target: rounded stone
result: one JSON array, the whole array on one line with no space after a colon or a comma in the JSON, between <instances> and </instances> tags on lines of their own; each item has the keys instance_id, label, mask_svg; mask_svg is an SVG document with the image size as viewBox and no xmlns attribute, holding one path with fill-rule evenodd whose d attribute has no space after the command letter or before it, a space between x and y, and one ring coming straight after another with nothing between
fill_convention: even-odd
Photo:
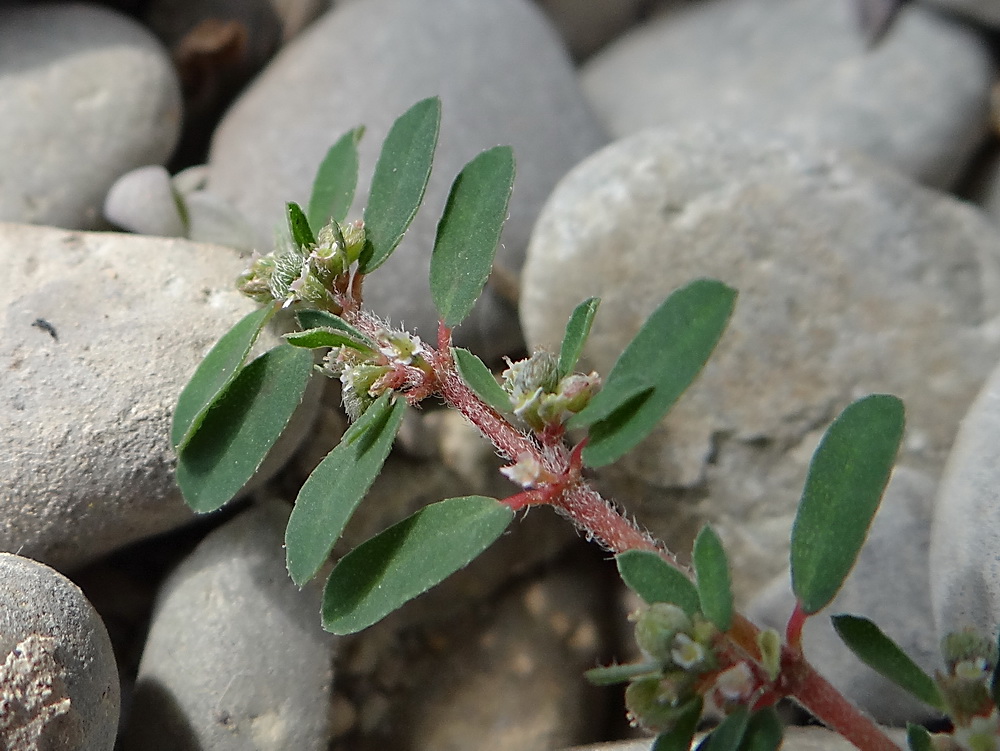
<instances>
[{"instance_id":1,"label":"rounded stone","mask_svg":"<svg viewBox=\"0 0 1000 751\"><path fill-rule=\"evenodd\" d=\"M112 646L102 620L78 587L59 573L38 562L8 553L0 553L0 657L6 657L0 665L0 740L7 749L49 749L53 751L111 751L115 744L120 706L119 678Z\"/></svg>"},{"instance_id":2,"label":"rounded stone","mask_svg":"<svg viewBox=\"0 0 1000 751\"><path fill-rule=\"evenodd\" d=\"M360 216L380 146L393 121L421 98L439 94L444 104L440 138L424 205L394 256L365 282L366 301L373 310L433 341L438 321L429 292L428 273L436 226L451 184L464 164L486 148L508 143L514 147L518 176L496 262L514 274L520 268L529 230L546 195L569 168L604 143L603 133L586 107L562 44L538 8L524 0L437 0L415 3L405 0L368 0L338 5L285 47L227 114L212 138L210 190L233 203L253 224L265 250L283 222L285 201L307 202L315 172L327 150L341 134L362 123L367 129L360 145L359 187L353 216ZM471 316L456 332L457 338L487 357L498 357L521 344L515 314L492 283Z\"/></svg>"},{"instance_id":3,"label":"rounded stone","mask_svg":"<svg viewBox=\"0 0 1000 751\"><path fill-rule=\"evenodd\" d=\"M123 751L242 751L253 748L257 751L320 751L327 747L328 709L332 672L331 638L320 627L320 590L316 582L300 591L287 576L283 542L289 507L281 502L269 502L250 508L210 534L172 573L160 591L138 673L133 709L123 736Z\"/></svg>"},{"instance_id":4,"label":"rounded stone","mask_svg":"<svg viewBox=\"0 0 1000 751\"><path fill-rule=\"evenodd\" d=\"M711 520L737 549L734 573L751 591L782 569L792 515L812 452L825 429L846 404L870 392L890 392L906 403L908 427L903 454L933 474L941 467L961 417L998 356L996 318L1000 310L1000 239L989 220L970 206L927 189L860 156L798 148L788 142L719 129L677 132L660 128L622 140L585 161L560 183L536 224L522 278L521 319L529 344L557 349L571 309L592 294L603 298L582 364L605 375L644 320L670 292L700 277L718 278L739 291L734 317L703 372L651 437L618 463L621 470L655 488L660 499L638 509L619 493L622 502L669 541L686 549L691 540L672 539L679 513Z\"/></svg>"},{"instance_id":5,"label":"rounded stone","mask_svg":"<svg viewBox=\"0 0 1000 751\"><path fill-rule=\"evenodd\" d=\"M170 442L171 419L178 395L206 353L226 330L256 306L236 291L234 281L246 262L231 248L125 234L71 232L27 225L0 224L0 263L8 272L0 294L0 447L0 487L5 488L0 511L0 550L18 551L62 569L82 565L122 545L178 526L192 519L193 513L183 502L174 479L175 455ZM308 430L308 422L290 430L283 458ZM277 337L266 332L261 343L275 344Z\"/></svg>"},{"instance_id":6,"label":"rounded stone","mask_svg":"<svg viewBox=\"0 0 1000 751\"><path fill-rule=\"evenodd\" d=\"M948 187L958 178L988 132L988 94L995 71L987 41L972 28L917 6L906 6L895 20L891 30L875 49L868 49L846 4L819 0L716 0L679 4L626 35L590 59L581 73L584 90L610 133L620 137L653 126L681 127L700 123L785 132L829 146L862 151L928 184Z\"/></svg>"},{"instance_id":7,"label":"rounded stone","mask_svg":"<svg viewBox=\"0 0 1000 751\"><path fill-rule=\"evenodd\" d=\"M4 158L0 163L0 221L16 221L86 229L100 226L102 200L117 177L141 165L162 163L170 156L179 133L181 117L181 93L169 58L159 42L141 26L125 16L92 3L52 3L0 8L0 141L4 146Z\"/></svg>"},{"instance_id":8,"label":"rounded stone","mask_svg":"<svg viewBox=\"0 0 1000 751\"><path fill-rule=\"evenodd\" d=\"M103 212L106 219L123 229L140 234L167 237L183 237L186 233L185 222L179 210L178 197L173 190L169 172L160 165L148 165L128 172L117 179L105 197Z\"/></svg>"}]
</instances>

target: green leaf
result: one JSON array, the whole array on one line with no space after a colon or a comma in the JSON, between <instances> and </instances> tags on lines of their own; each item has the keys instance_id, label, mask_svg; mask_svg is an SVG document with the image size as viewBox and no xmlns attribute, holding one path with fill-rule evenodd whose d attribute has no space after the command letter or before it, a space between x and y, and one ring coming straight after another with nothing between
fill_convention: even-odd
<instances>
[{"instance_id":1,"label":"green leaf","mask_svg":"<svg viewBox=\"0 0 1000 751\"><path fill-rule=\"evenodd\" d=\"M362 125L345 133L328 151L315 176L308 208L308 222L314 232L318 233L320 229L333 220L341 223L346 218L352 204L358 176L358 144L365 130Z\"/></svg>"},{"instance_id":2,"label":"green leaf","mask_svg":"<svg viewBox=\"0 0 1000 751\"><path fill-rule=\"evenodd\" d=\"M171 435L171 441L176 451L182 450L200 426L206 413L236 376L264 326L277 309L277 305L269 305L246 315L220 338L199 365L180 395L174 411Z\"/></svg>"},{"instance_id":3,"label":"green leaf","mask_svg":"<svg viewBox=\"0 0 1000 751\"><path fill-rule=\"evenodd\" d=\"M603 387L586 407L568 421L571 428L592 426L588 444L583 451L584 462L590 467L600 467L615 461L634 447L651 432L699 373L721 336L732 313L736 295L735 291L718 281L704 279L695 281L676 291L656 309L618 359Z\"/></svg>"},{"instance_id":4,"label":"green leaf","mask_svg":"<svg viewBox=\"0 0 1000 751\"><path fill-rule=\"evenodd\" d=\"M176 478L186 501L197 512L213 511L235 496L253 475L282 432L301 401L313 370L313 357L311 351L283 345L270 350L246 365L208 411L200 427L179 453Z\"/></svg>"},{"instance_id":5,"label":"green leaf","mask_svg":"<svg viewBox=\"0 0 1000 751\"><path fill-rule=\"evenodd\" d=\"M936 683L911 658L869 619L851 615L834 615L831 619L838 635L857 657L877 672L928 705L940 709L944 709L944 703Z\"/></svg>"},{"instance_id":6,"label":"green leaf","mask_svg":"<svg viewBox=\"0 0 1000 751\"><path fill-rule=\"evenodd\" d=\"M703 701L701 696L697 696L685 705L682 712L676 721L672 729L657 736L654 741L650 751L689 751L702 713Z\"/></svg>"},{"instance_id":7,"label":"green leaf","mask_svg":"<svg viewBox=\"0 0 1000 751\"><path fill-rule=\"evenodd\" d=\"M647 676L658 676L662 671L662 664L658 662L651 662L647 663L640 663L620 664L596 667L585 671L584 676L592 684L598 686L612 685L628 681L637 678Z\"/></svg>"},{"instance_id":8,"label":"green leaf","mask_svg":"<svg viewBox=\"0 0 1000 751\"><path fill-rule=\"evenodd\" d=\"M828 429L813 457L792 530L790 558L793 590L807 615L817 612L831 601L854 565L889 478L903 432L904 412L902 404L897 398L887 395L871 395L849 405Z\"/></svg>"},{"instance_id":9,"label":"green leaf","mask_svg":"<svg viewBox=\"0 0 1000 751\"><path fill-rule=\"evenodd\" d=\"M395 121L385 140L374 172L365 213L366 248L359 260L360 273L371 273L386 260L396 247L413 219L422 200L429 177L439 130L441 106L439 98L433 97L417 103Z\"/></svg>"},{"instance_id":10,"label":"green leaf","mask_svg":"<svg viewBox=\"0 0 1000 751\"><path fill-rule=\"evenodd\" d=\"M739 751L778 751L782 744L784 727L773 705L753 713L750 718Z\"/></svg>"},{"instance_id":11,"label":"green leaf","mask_svg":"<svg viewBox=\"0 0 1000 751\"><path fill-rule=\"evenodd\" d=\"M316 241L307 219L300 206L293 202L286 203L287 209L287 216L289 228L292 240L298 246L302 248L307 248L315 245Z\"/></svg>"},{"instance_id":12,"label":"green leaf","mask_svg":"<svg viewBox=\"0 0 1000 751\"><path fill-rule=\"evenodd\" d=\"M731 625L733 609L733 599L730 576L727 558L720 539L711 527L705 525L695 540L693 551L693 563L696 574L696 583L701 605L702 612L720 631L727 632Z\"/></svg>"},{"instance_id":13,"label":"green leaf","mask_svg":"<svg viewBox=\"0 0 1000 751\"><path fill-rule=\"evenodd\" d=\"M469 313L479 297L491 271L496 249L507 213L508 203L514 180L514 159L511 147L501 146L484 151L468 163L455 179L438 226L430 267L430 284L433 301L441 318L448 327L457 326Z\"/></svg>"},{"instance_id":14,"label":"green leaf","mask_svg":"<svg viewBox=\"0 0 1000 751\"><path fill-rule=\"evenodd\" d=\"M349 335L339 328L327 327L320 327L286 334L282 337L291 345L310 349L345 346L362 352L373 353L372 347L354 337Z\"/></svg>"},{"instance_id":15,"label":"green leaf","mask_svg":"<svg viewBox=\"0 0 1000 751\"><path fill-rule=\"evenodd\" d=\"M442 501L427 506L357 547L338 562L327 582L324 594L322 619L325 630L342 635L356 632L374 623L466 565L495 541L515 516L509 507L497 500L479 496L470 496Z\"/></svg>"},{"instance_id":16,"label":"green leaf","mask_svg":"<svg viewBox=\"0 0 1000 751\"><path fill-rule=\"evenodd\" d=\"M666 562L658 555L650 551L630 550L615 556L620 575L627 586L634 591L648 604L659 602L674 604L686 612L689 616L699 612L699 596L694 584L683 573Z\"/></svg>"},{"instance_id":17,"label":"green leaf","mask_svg":"<svg viewBox=\"0 0 1000 751\"><path fill-rule=\"evenodd\" d=\"M376 348L376 344L365 334L336 315L328 311L313 309L302 309L295 314L301 328L305 330L319 328L328 328L340 330L349 336L368 345L372 348Z\"/></svg>"},{"instance_id":18,"label":"green leaf","mask_svg":"<svg viewBox=\"0 0 1000 751\"><path fill-rule=\"evenodd\" d=\"M929 731L924 727L907 722L907 745L911 751L934 751L934 745Z\"/></svg>"},{"instance_id":19,"label":"green leaf","mask_svg":"<svg viewBox=\"0 0 1000 751\"><path fill-rule=\"evenodd\" d=\"M734 751L738 750L746 732L749 719L749 710L744 706L740 706L727 716L698 746L698 751Z\"/></svg>"},{"instance_id":20,"label":"green leaf","mask_svg":"<svg viewBox=\"0 0 1000 751\"><path fill-rule=\"evenodd\" d=\"M503 413L508 413L512 411L512 406L510 397L499 384L485 364L475 355L467 350L459 348L451 348L458 372L464 381L480 399L497 411Z\"/></svg>"},{"instance_id":21,"label":"green leaf","mask_svg":"<svg viewBox=\"0 0 1000 751\"><path fill-rule=\"evenodd\" d=\"M293 582L300 587L312 578L325 561L354 511L381 470L401 424L406 405L403 399L392 400L390 393L386 391L350 427L340 442L320 463L301 487L286 528L286 565Z\"/></svg>"},{"instance_id":22,"label":"green leaf","mask_svg":"<svg viewBox=\"0 0 1000 751\"><path fill-rule=\"evenodd\" d=\"M601 298L591 297L578 305L571 314L566 327L560 350L558 365L559 378L565 377L573 372L580 357L590 332Z\"/></svg>"}]
</instances>

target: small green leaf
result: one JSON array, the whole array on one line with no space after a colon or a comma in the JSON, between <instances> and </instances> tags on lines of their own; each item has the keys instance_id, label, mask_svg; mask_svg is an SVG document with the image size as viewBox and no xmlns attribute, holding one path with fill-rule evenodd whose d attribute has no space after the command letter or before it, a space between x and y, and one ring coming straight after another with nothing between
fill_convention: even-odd
<instances>
[{"instance_id":1,"label":"small green leaf","mask_svg":"<svg viewBox=\"0 0 1000 751\"><path fill-rule=\"evenodd\" d=\"M834 615L831 619L838 635L857 657L877 672L928 705L943 710L944 703L936 684L900 647L881 631L877 625L867 618L849 615Z\"/></svg>"},{"instance_id":2,"label":"small green leaf","mask_svg":"<svg viewBox=\"0 0 1000 751\"><path fill-rule=\"evenodd\" d=\"M565 377L573 372L585 346L588 337L600 302L600 298L591 297L578 305L571 314L566 327L560 350L558 365L559 378Z\"/></svg>"},{"instance_id":3,"label":"small green leaf","mask_svg":"<svg viewBox=\"0 0 1000 751\"><path fill-rule=\"evenodd\" d=\"M308 350L283 345L270 350L246 365L205 415L201 426L179 453L176 474L176 479L189 506L197 512L212 512L234 497L253 475L282 432L301 401L313 370L313 354Z\"/></svg>"},{"instance_id":4,"label":"small green leaf","mask_svg":"<svg viewBox=\"0 0 1000 751\"><path fill-rule=\"evenodd\" d=\"M508 526L514 515L509 507L497 500L479 496L471 496L441 501L427 506L357 547L340 560L329 577L324 594L322 619L325 630L339 635L354 633L371 625L466 565L494 542Z\"/></svg>"},{"instance_id":5,"label":"small green leaf","mask_svg":"<svg viewBox=\"0 0 1000 751\"><path fill-rule=\"evenodd\" d=\"M727 558L720 539L711 527L705 525L695 540L693 552L693 562L696 574L696 581L702 612L720 631L728 631L732 622L733 604L730 576Z\"/></svg>"},{"instance_id":6,"label":"small green leaf","mask_svg":"<svg viewBox=\"0 0 1000 751\"><path fill-rule=\"evenodd\" d=\"M171 435L171 441L176 451L182 450L200 426L206 413L236 376L264 326L277 309L277 305L270 305L248 314L220 338L199 365L180 395L174 411Z\"/></svg>"},{"instance_id":7,"label":"small green leaf","mask_svg":"<svg viewBox=\"0 0 1000 751\"><path fill-rule=\"evenodd\" d=\"M735 291L718 281L704 279L695 281L676 291L656 309L618 359L604 385L587 406L567 422L571 428L592 426L588 444L583 451L584 462L590 467L600 467L615 461L634 447L651 432L699 373L719 340L732 312L736 295Z\"/></svg>"},{"instance_id":8,"label":"small green leaf","mask_svg":"<svg viewBox=\"0 0 1000 751\"><path fill-rule=\"evenodd\" d=\"M929 731L923 726L907 723L907 745L911 751L934 751L934 745Z\"/></svg>"},{"instance_id":9,"label":"small green leaf","mask_svg":"<svg viewBox=\"0 0 1000 751\"><path fill-rule=\"evenodd\" d=\"M286 203L288 223L291 236L294 243L301 248L307 248L315 245L316 241L307 219L300 206L293 202Z\"/></svg>"},{"instance_id":10,"label":"small green leaf","mask_svg":"<svg viewBox=\"0 0 1000 751\"><path fill-rule=\"evenodd\" d=\"M351 337L375 348L376 344L365 334L336 315L328 311L313 309L302 309L295 314L301 328L305 330L319 328L330 328L339 330Z\"/></svg>"},{"instance_id":11,"label":"small green leaf","mask_svg":"<svg viewBox=\"0 0 1000 751\"><path fill-rule=\"evenodd\" d=\"M308 208L308 221L315 234L331 220L343 223L352 205L358 177L358 144L365 130L362 125L345 133L328 151L315 176Z\"/></svg>"},{"instance_id":12,"label":"small green leaf","mask_svg":"<svg viewBox=\"0 0 1000 751\"><path fill-rule=\"evenodd\" d=\"M350 427L340 442L320 463L301 487L286 528L286 565L293 582L300 587L312 578L325 561L354 511L367 492L383 465L401 424L406 405L403 399L392 400L390 392L385 392Z\"/></svg>"},{"instance_id":13,"label":"small green leaf","mask_svg":"<svg viewBox=\"0 0 1000 751\"><path fill-rule=\"evenodd\" d=\"M672 729L657 736L654 741L650 751L689 751L702 713L703 701L701 696L697 696L685 705L682 712L676 721Z\"/></svg>"},{"instance_id":14,"label":"small green leaf","mask_svg":"<svg viewBox=\"0 0 1000 751\"><path fill-rule=\"evenodd\" d=\"M372 347L356 338L349 335L339 328L327 327L321 327L285 334L283 338L291 345L310 349L345 346L359 351L374 354Z\"/></svg>"},{"instance_id":15,"label":"small green leaf","mask_svg":"<svg viewBox=\"0 0 1000 751\"><path fill-rule=\"evenodd\" d=\"M430 284L433 301L441 318L448 327L457 326L469 313L479 297L491 271L496 249L507 213L508 203L514 180L514 159L511 147L501 146L484 151L468 163L455 179L438 226L430 267Z\"/></svg>"},{"instance_id":16,"label":"small green leaf","mask_svg":"<svg viewBox=\"0 0 1000 751\"><path fill-rule=\"evenodd\" d=\"M889 478L903 432L904 412L902 404L897 398L887 395L871 395L849 405L830 426L813 456L792 530L790 558L793 590L807 615L817 612L831 601L854 565Z\"/></svg>"},{"instance_id":17,"label":"small green leaf","mask_svg":"<svg viewBox=\"0 0 1000 751\"><path fill-rule=\"evenodd\" d=\"M782 744L784 727L773 706L755 712L751 715L739 751L778 751Z\"/></svg>"},{"instance_id":18,"label":"small green leaf","mask_svg":"<svg viewBox=\"0 0 1000 751\"><path fill-rule=\"evenodd\" d=\"M511 413L512 407L510 398L506 391L501 387L485 364L475 355L467 350L453 347L452 352L458 372L465 382L480 399L497 411L503 413Z\"/></svg>"},{"instance_id":19,"label":"small green leaf","mask_svg":"<svg viewBox=\"0 0 1000 751\"><path fill-rule=\"evenodd\" d=\"M662 664L658 662L640 663L620 664L596 667L585 671L584 676L592 684L598 686L612 685L629 681L636 678L647 676L655 676L662 672Z\"/></svg>"},{"instance_id":20,"label":"small green leaf","mask_svg":"<svg viewBox=\"0 0 1000 751\"><path fill-rule=\"evenodd\" d=\"M738 751L747 729L749 718L749 710L744 706L739 706L722 721L698 746L697 751Z\"/></svg>"},{"instance_id":21,"label":"small green leaf","mask_svg":"<svg viewBox=\"0 0 1000 751\"><path fill-rule=\"evenodd\" d=\"M658 555L650 551L631 550L620 554L615 558L621 576L626 585L635 592L648 604L663 602L675 605L685 611L689 616L699 612L699 599L696 587L683 573L666 562Z\"/></svg>"},{"instance_id":22,"label":"small green leaf","mask_svg":"<svg viewBox=\"0 0 1000 751\"><path fill-rule=\"evenodd\" d=\"M399 243L413 219L422 200L429 177L438 138L441 108L439 98L433 97L416 103L394 123L385 140L373 176L365 213L366 247L359 261L359 271L367 275L383 264Z\"/></svg>"}]
</instances>

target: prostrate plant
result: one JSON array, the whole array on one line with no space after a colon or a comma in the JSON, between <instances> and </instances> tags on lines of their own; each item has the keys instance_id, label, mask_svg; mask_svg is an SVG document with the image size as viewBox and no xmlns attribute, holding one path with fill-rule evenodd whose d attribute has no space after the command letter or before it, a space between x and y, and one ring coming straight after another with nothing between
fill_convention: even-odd
<instances>
[{"instance_id":1,"label":"prostrate plant","mask_svg":"<svg viewBox=\"0 0 1000 751\"><path fill-rule=\"evenodd\" d=\"M360 128L348 132L333 146L319 169L307 211L292 202L287 207L289 236L277 251L256 259L239 281L241 290L263 304L224 335L195 373L176 406L172 436L178 455L177 479L190 507L203 513L219 508L243 488L285 428L315 373L339 379L352 425L302 486L286 528L287 568L300 587L316 575L385 462L407 407L435 397L465 415L509 463L501 470L519 489L506 499L466 496L430 504L340 558L326 582L322 610L323 628L340 635L362 630L469 563L504 531L521 508L548 504L615 555L622 578L650 606L634 616L642 662L591 669L587 676L596 683L627 682L626 702L633 722L657 730L656 751L686 750L707 705L726 715L704 742L705 751L768 751L780 745L782 730L773 705L790 696L863 751L895 751L895 744L810 667L800 648L803 622L830 603L854 564L889 477L903 432L903 405L891 395L873 395L849 405L828 430L813 458L792 533L790 566L797 603L784 634L758 628L734 610L727 559L718 536L706 526L696 538L692 572L588 484L583 471L613 463L647 436L698 374L728 324L736 293L718 281L696 280L666 298L623 351L603 385L598 375L574 372L599 304L592 298L572 311L558 355L543 350L509 366L499 384L479 357L452 345L451 331L468 316L491 271L514 177L513 153L506 146L487 150L468 163L456 178L436 230L429 284L440 322L434 345L392 326L363 307L363 280L392 254L423 200L438 135L441 105L435 97L417 103L392 125L376 165L363 220L347 222L357 180ZM835 616L837 631L863 660L932 706L950 712L957 729L947 742L971 751L997 748L997 650L990 642L962 634L946 644L949 674L930 679L870 622L849 616ZM291 308L300 327L280 345L247 362L259 332L280 308ZM925 729L909 728L913 751L929 751L931 739ZM586 433L574 446L566 443L568 428Z\"/></svg>"}]
</instances>

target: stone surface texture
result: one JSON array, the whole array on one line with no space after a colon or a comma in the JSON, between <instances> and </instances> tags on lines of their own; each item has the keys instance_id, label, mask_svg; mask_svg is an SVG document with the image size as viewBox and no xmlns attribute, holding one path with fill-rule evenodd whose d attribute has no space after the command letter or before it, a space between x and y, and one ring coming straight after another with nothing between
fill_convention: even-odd
<instances>
[{"instance_id":1,"label":"stone surface texture","mask_svg":"<svg viewBox=\"0 0 1000 751\"><path fill-rule=\"evenodd\" d=\"M169 438L172 414L178 395L199 362L221 335L255 305L235 291L233 281L245 263L232 249L175 240L106 233L73 232L24 225L0 224L0 262L8 272L0 296L0 454L0 549L19 552L63 569L80 565L132 541L176 527L192 518L192 512L184 505L173 479L174 455ZM302 426L290 440L300 440L307 426Z\"/></svg>"},{"instance_id":2,"label":"stone surface texture","mask_svg":"<svg viewBox=\"0 0 1000 751\"><path fill-rule=\"evenodd\" d=\"M995 0L919 0L924 4L944 11L962 16L976 23L985 25L994 28L1000 26L1000 3Z\"/></svg>"},{"instance_id":3,"label":"stone surface texture","mask_svg":"<svg viewBox=\"0 0 1000 751\"><path fill-rule=\"evenodd\" d=\"M100 210L106 192L117 177L138 166L164 162L171 154L180 130L181 100L179 86L168 56L154 37L134 21L100 5L84 3L54 3L0 8L0 141L4 146L4 157L0 162L0 221L15 221L87 229L100 226Z\"/></svg>"},{"instance_id":4,"label":"stone surface texture","mask_svg":"<svg viewBox=\"0 0 1000 751\"><path fill-rule=\"evenodd\" d=\"M123 751L244 751L251 748L257 751L319 751L327 745L328 708L332 669L331 638L319 627L320 589L315 583L300 591L287 576L282 543L289 506L273 501L250 508L213 532L172 573L161 589L139 670L132 713L123 735Z\"/></svg>"},{"instance_id":5,"label":"stone surface texture","mask_svg":"<svg viewBox=\"0 0 1000 751\"><path fill-rule=\"evenodd\" d=\"M737 582L761 584L780 571L792 514L809 459L823 431L845 405L868 392L898 394L907 405L908 429L903 454L935 473L943 463L960 418L995 362L997 350L996 316L1000 310L1000 238L988 220L971 207L926 189L859 156L789 147L785 142L726 131L675 131L660 128L622 140L584 162L561 182L536 225L522 278L521 320L530 345L557 348L569 313L578 302L594 294L603 300L581 365L605 373L648 315L671 291L699 277L719 278L739 290L735 314L720 344L696 382L653 435L618 466L662 491L659 502L638 508L617 497L678 549L687 550L691 541L677 540L672 528L678 505L695 504L699 518L713 521L730 547Z\"/></svg>"},{"instance_id":6,"label":"stone surface texture","mask_svg":"<svg viewBox=\"0 0 1000 751\"><path fill-rule=\"evenodd\" d=\"M648 127L727 123L738 128L781 131L841 148L859 149L928 184L947 187L958 177L987 133L988 90L993 77L993 64L985 40L975 30L917 6L905 7L882 42L870 50L855 26L851 4L821 0L714 0L681 4L626 35L589 60L581 74L589 100L611 133L619 137Z\"/></svg>"},{"instance_id":7,"label":"stone surface texture","mask_svg":"<svg viewBox=\"0 0 1000 751\"><path fill-rule=\"evenodd\" d=\"M119 681L113 649L103 622L78 587L59 573L38 562L8 553L0 553L0 656L5 656L0 665L0 746L11 751L111 751L115 743L120 705Z\"/></svg>"},{"instance_id":8,"label":"stone surface texture","mask_svg":"<svg viewBox=\"0 0 1000 751\"><path fill-rule=\"evenodd\" d=\"M358 207L363 205L376 157L391 123L418 99L439 94L444 103L438 152L423 208L394 256L365 282L366 301L382 314L433 339L437 318L431 303L427 278L435 228L452 181L463 165L481 151L501 143L514 146L519 172L497 261L513 273L519 269L531 224L550 189L569 168L604 143L603 134L585 105L563 46L539 9L524 0L433 0L416 4L407 0L370 0L337 6L286 47L229 111L214 136L210 159L212 171L209 189L235 204L254 224L263 250L269 250L274 232L283 220L285 201L306 202L317 166L329 147L344 132L362 123L368 128L362 141ZM506 353L521 342L512 310L491 285L470 318L456 331L456 337L488 357ZM365 43L331 43L351 39Z\"/></svg>"}]
</instances>

